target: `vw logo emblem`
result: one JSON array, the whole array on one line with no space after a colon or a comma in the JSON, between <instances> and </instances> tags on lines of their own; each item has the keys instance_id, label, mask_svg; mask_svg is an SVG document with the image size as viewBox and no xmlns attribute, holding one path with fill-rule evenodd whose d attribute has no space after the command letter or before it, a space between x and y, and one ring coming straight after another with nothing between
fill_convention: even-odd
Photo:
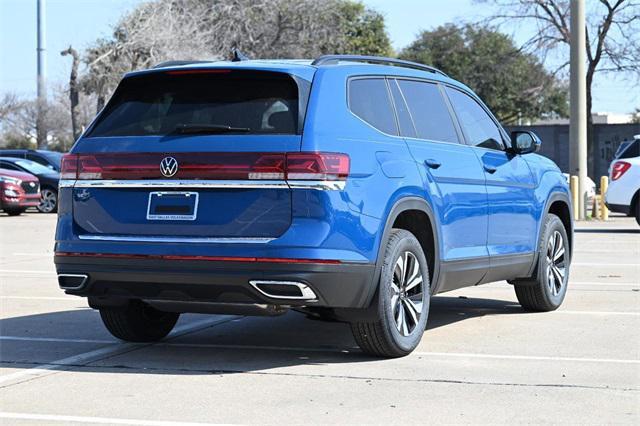
<instances>
[{"instance_id":1,"label":"vw logo emblem","mask_svg":"<svg viewBox=\"0 0 640 426\"><path fill-rule=\"evenodd\" d=\"M176 159L172 157L165 157L160 164L160 170L163 176L168 177L172 177L177 173L178 169L178 163Z\"/></svg>"}]
</instances>

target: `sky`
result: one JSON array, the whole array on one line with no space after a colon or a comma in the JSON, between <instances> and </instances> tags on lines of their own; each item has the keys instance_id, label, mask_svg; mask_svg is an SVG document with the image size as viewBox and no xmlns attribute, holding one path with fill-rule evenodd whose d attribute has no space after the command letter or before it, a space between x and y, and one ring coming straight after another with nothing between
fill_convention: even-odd
<instances>
[{"instance_id":1,"label":"sky","mask_svg":"<svg viewBox=\"0 0 640 426\"><path fill-rule=\"evenodd\" d=\"M122 14L139 4L142 0L45 0L47 17L46 26L47 47L46 54L46 71L49 84L62 84L67 80L71 62L69 57L61 57L59 53L71 44L78 49L84 48L100 37L108 37L114 24ZM0 0L0 93L13 92L23 96L34 96L36 88L36 0ZM394 48L398 50L410 43L421 30L427 30L449 22L470 22L478 20L490 13L488 9L469 0L364 0L365 4L384 14ZM635 82L609 76L596 79L594 90L594 112L628 113L640 105L640 89ZM514 33L515 38L524 40L524 33Z\"/></svg>"}]
</instances>

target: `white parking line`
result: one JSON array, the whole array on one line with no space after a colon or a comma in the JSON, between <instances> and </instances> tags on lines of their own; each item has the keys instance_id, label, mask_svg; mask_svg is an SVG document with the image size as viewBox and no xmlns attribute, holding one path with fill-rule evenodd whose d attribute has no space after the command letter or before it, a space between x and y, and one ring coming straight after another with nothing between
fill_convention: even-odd
<instances>
[{"instance_id":1,"label":"white parking line","mask_svg":"<svg viewBox=\"0 0 640 426\"><path fill-rule=\"evenodd\" d=\"M596 358L566 357L537 356L521 355L484 354L480 353L464 353L442 352L423 352L415 351L411 354L422 356L450 357L471 358L491 359L512 360L554 361L573 362L602 363L635 364L640 364L640 360L628 359Z\"/></svg>"},{"instance_id":2,"label":"white parking line","mask_svg":"<svg viewBox=\"0 0 640 426\"><path fill-rule=\"evenodd\" d=\"M617 316L640 316L640 312L624 311L579 311L567 310L559 309L553 313L563 314L584 315L596 315L605 316L610 315Z\"/></svg>"},{"instance_id":3,"label":"white parking line","mask_svg":"<svg viewBox=\"0 0 640 426\"><path fill-rule=\"evenodd\" d=\"M51 343L55 342L64 343L86 343L105 344L109 344L122 343L115 340L84 339L55 338L47 337L37 337L15 336L0 336L0 341L16 341L39 342L46 342Z\"/></svg>"},{"instance_id":4,"label":"white parking line","mask_svg":"<svg viewBox=\"0 0 640 426\"><path fill-rule=\"evenodd\" d=\"M553 361L576 362L601 363L640 364L640 360L628 359L602 358L562 357L537 356L533 355L513 355L470 353L442 352L428 352L414 351L411 355L446 357L458 357L496 359L536 361ZM158 347L174 347L212 349L225 349L246 350L292 352L298 352L341 353L356 353L360 351L355 348L322 348L255 345L216 344L200 343L180 343L160 342L152 345ZM53 342L70 342L68 343L84 342L84 339L48 339ZM122 344L119 342L109 342L129 348L139 346L151 346L148 344ZM47 338L35 338L34 341L47 341ZM7 340L11 340L13 336L4 336ZM115 355L117 351L115 348L111 350ZM67 362L67 364L77 364L77 362ZM22 340L30 340L30 338L19 339ZM1 376L0 383L5 376ZM61 361L56 361L53 363L58 363Z\"/></svg>"},{"instance_id":5,"label":"white parking line","mask_svg":"<svg viewBox=\"0 0 640 426\"><path fill-rule=\"evenodd\" d=\"M27 378L30 379L50 374L54 371L63 368L67 365L71 365L86 364L94 360L107 356L111 356L126 352L146 345L125 343L117 345L112 345L65 358L24 370L5 375L0 377L0 384L4 384L8 382ZM176 337L202 327L215 325L233 318L232 316L226 316L222 317L216 317L215 321L210 318L192 322L175 328L169 337Z\"/></svg>"},{"instance_id":6,"label":"white parking line","mask_svg":"<svg viewBox=\"0 0 640 426\"><path fill-rule=\"evenodd\" d=\"M186 426L221 425L213 423L199 423L179 421L162 421L135 419L112 418L79 416L57 415L22 413L0 412L0 418L6 419L25 420L30 420L48 422L81 423L102 424L128 425L143 426Z\"/></svg>"},{"instance_id":7,"label":"white parking line","mask_svg":"<svg viewBox=\"0 0 640 426\"><path fill-rule=\"evenodd\" d=\"M608 263L582 262L579 262L575 263L571 263L571 266L581 266L600 267L604 266L605 267L639 267L640 269L640 263Z\"/></svg>"},{"instance_id":8,"label":"white parking line","mask_svg":"<svg viewBox=\"0 0 640 426\"><path fill-rule=\"evenodd\" d=\"M54 271L46 271L26 270L4 269L0 269L0 274L5 275L22 275L27 274L44 275L48 275L57 276L56 272Z\"/></svg>"},{"instance_id":9,"label":"white parking line","mask_svg":"<svg viewBox=\"0 0 640 426\"><path fill-rule=\"evenodd\" d=\"M34 296L0 296L0 299L15 300L42 300L53 301L51 300L69 301L82 302L83 300L77 297L72 296L62 297L56 297Z\"/></svg>"}]
</instances>

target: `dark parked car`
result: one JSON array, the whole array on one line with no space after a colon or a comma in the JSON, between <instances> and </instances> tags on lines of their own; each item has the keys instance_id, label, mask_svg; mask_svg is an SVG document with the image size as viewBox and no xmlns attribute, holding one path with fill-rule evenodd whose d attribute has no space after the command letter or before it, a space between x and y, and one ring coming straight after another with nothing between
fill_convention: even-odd
<instances>
[{"instance_id":1,"label":"dark parked car","mask_svg":"<svg viewBox=\"0 0 640 426\"><path fill-rule=\"evenodd\" d=\"M30 160L43 165L58 172L60 171L60 165L63 154L59 152L44 150L14 149L0 149L0 157L12 157Z\"/></svg>"},{"instance_id":2,"label":"dark parked car","mask_svg":"<svg viewBox=\"0 0 640 426\"><path fill-rule=\"evenodd\" d=\"M53 170L36 162L24 159L12 157L0 157L0 168L25 172L34 175L39 179L40 183L42 198L40 203L37 208L40 212L47 213L57 212L58 196L58 187L60 176L59 172Z\"/></svg>"},{"instance_id":3,"label":"dark parked car","mask_svg":"<svg viewBox=\"0 0 640 426\"><path fill-rule=\"evenodd\" d=\"M21 214L29 207L35 207L39 205L40 201L39 182L36 177L28 173L4 169L0 168L0 209L10 216L16 216Z\"/></svg>"}]
</instances>

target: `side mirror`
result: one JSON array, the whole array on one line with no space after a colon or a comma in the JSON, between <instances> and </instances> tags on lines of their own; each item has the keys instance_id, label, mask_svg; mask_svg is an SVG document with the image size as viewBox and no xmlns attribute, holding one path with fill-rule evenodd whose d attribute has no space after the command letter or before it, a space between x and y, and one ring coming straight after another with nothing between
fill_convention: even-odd
<instances>
[{"instance_id":1,"label":"side mirror","mask_svg":"<svg viewBox=\"0 0 640 426\"><path fill-rule=\"evenodd\" d=\"M534 132L528 131L522 131L518 130L511 133L511 151L516 154L524 154L537 152L540 148L541 144L541 140Z\"/></svg>"}]
</instances>

